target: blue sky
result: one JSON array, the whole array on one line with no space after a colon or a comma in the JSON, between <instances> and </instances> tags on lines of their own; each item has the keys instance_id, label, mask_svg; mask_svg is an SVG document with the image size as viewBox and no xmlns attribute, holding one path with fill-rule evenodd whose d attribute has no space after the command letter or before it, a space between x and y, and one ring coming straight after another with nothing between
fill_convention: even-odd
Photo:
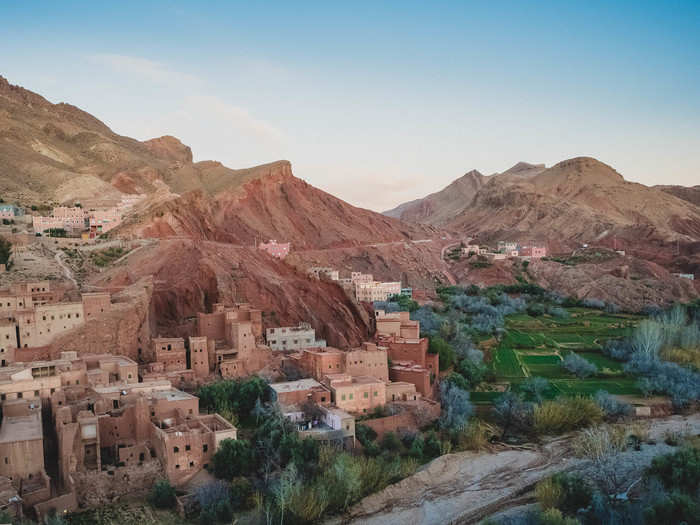
<instances>
[{"instance_id":1,"label":"blue sky","mask_svg":"<svg viewBox=\"0 0 700 525\"><path fill-rule=\"evenodd\" d=\"M231 167L245 167L283 158L291 160L296 175L356 205L381 210L437 190L472 168L487 174L503 170L522 160L550 165L570 157L589 154L613 166L628 179L648 184L700 184L700 2L645 2L631 2L245 2L76 2L0 2L0 75L53 101L73 103L98 117L118 133L144 139L171 133L193 148L195 160L216 159Z\"/></svg>"}]
</instances>

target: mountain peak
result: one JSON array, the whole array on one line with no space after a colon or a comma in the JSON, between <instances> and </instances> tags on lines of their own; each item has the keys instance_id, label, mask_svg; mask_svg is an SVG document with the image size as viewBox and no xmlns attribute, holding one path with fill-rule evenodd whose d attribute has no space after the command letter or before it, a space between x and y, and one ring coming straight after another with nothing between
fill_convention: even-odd
<instances>
[{"instance_id":1,"label":"mountain peak","mask_svg":"<svg viewBox=\"0 0 700 525\"><path fill-rule=\"evenodd\" d=\"M594 158L582 156L569 159L563 161L546 170L536 177L538 183L545 184L555 184L559 185L564 183L575 184L579 183L606 185L614 185L624 182L624 178L615 170L610 166Z\"/></svg>"},{"instance_id":2,"label":"mountain peak","mask_svg":"<svg viewBox=\"0 0 700 525\"><path fill-rule=\"evenodd\" d=\"M193 159L191 148L185 145L178 138L168 135L151 139L143 142L144 144L155 157L165 160L183 163L191 163Z\"/></svg>"}]
</instances>

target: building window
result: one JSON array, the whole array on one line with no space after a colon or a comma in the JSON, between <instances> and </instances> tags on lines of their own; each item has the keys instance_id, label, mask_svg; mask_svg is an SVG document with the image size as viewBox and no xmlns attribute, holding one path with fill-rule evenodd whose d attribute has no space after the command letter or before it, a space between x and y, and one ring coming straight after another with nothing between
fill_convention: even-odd
<instances>
[{"instance_id":1,"label":"building window","mask_svg":"<svg viewBox=\"0 0 700 525\"><path fill-rule=\"evenodd\" d=\"M346 400L346 396L344 393L341 397L341 398L344 402Z\"/></svg>"},{"instance_id":2,"label":"building window","mask_svg":"<svg viewBox=\"0 0 700 525\"><path fill-rule=\"evenodd\" d=\"M40 394L39 390L35 390L34 392L34 396L37 397L41 396L40 395Z\"/></svg>"},{"instance_id":3,"label":"building window","mask_svg":"<svg viewBox=\"0 0 700 525\"><path fill-rule=\"evenodd\" d=\"M179 451L179 449L176 445L173 449L174 454L175 453L178 453Z\"/></svg>"},{"instance_id":4,"label":"building window","mask_svg":"<svg viewBox=\"0 0 700 525\"><path fill-rule=\"evenodd\" d=\"M368 397L368 392L364 392L364 398L368 398L369 396Z\"/></svg>"},{"instance_id":5,"label":"building window","mask_svg":"<svg viewBox=\"0 0 700 525\"><path fill-rule=\"evenodd\" d=\"M180 469L180 465L178 464L176 464L175 468L178 469Z\"/></svg>"},{"instance_id":6,"label":"building window","mask_svg":"<svg viewBox=\"0 0 700 525\"><path fill-rule=\"evenodd\" d=\"M17 394L17 398L19 399L23 398L23 394L22 392L18 392Z\"/></svg>"},{"instance_id":7,"label":"building window","mask_svg":"<svg viewBox=\"0 0 700 525\"><path fill-rule=\"evenodd\" d=\"M349 395L349 399L352 400L354 395L355 394L351 393Z\"/></svg>"},{"instance_id":8,"label":"building window","mask_svg":"<svg viewBox=\"0 0 700 525\"><path fill-rule=\"evenodd\" d=\"M203 444L203 452L207 452L208 450L208 444Z\"/></svg>"},{"instance_id":9,"label":"building window","mask_svg":"<svg viewBox=\"0 0 700 525\"><path fill-rule=\"evenodd\" d=\"M188 445L190 444L186 445L185 449L186 451L190 451L191 449L190 445Z\"/></svg>"}]
</instances>

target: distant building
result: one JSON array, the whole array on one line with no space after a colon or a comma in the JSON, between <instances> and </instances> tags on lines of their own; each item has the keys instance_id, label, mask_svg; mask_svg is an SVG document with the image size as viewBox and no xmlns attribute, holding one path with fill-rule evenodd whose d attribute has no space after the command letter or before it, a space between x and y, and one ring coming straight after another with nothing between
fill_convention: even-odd
<instances>
[{"instance_id":1,"label":"distant building","mask_svg":"<svg viewBox=\"0 0 700 525\"><path fill-rule=\"evenodd\" d=\"M502 253L511 253L518 250L519 247L517 242L509 241L498 241L498 251Z\"/></svg>"},{"instance_id":2,"label":"distant building","mask_svg":"<svg viewBox=\"0 0 700 525\"><path fill-rule=\"evenodd\" d=\"M692 280L690 281L694 280L694 274L678 273L673 273L673 275L679 278L683 279Z\"/></svg>"},{"instance_id":3,"label":"distant building","mask_svg":"<svg viewBox=\"0 0 700 525\"><path fill-rule=\"evenodd\" d=\"M339 272L331 267L312 267L306 272L310 277L318 279L322 279L334 281L339 281Z\"/></svg>"},{"instance_id":4,"label":"distant building","mask_svg":"<svg viewBox=\"0 0 700 525\"><path fill-rule=\"evenodd\" d=\"M545 246L538 246L532 245L530 246L522 246L518 254L522 257L533 258L541 258L547 256L547 251Z\"/></svg>"},{"instance_id":5,"label":"distant building","mask_svg":"<svg viewBox=\"0 0 700 525\"><path fill-rule=\"evenodd\" d=\"M413 289L409 287L405 287L407 288L401 288L400 295L412 298L413 294Z\"/></svg>"},{"instance_id":6,"label":"distant building","mask_svg":"<svg viewBox=\"0 0 700 525\"><path fill-rule=\"evenodd\" d=\"M290 250L290 243L279 243L275 240L270 240L266 243L260 243L257 248L266 252L270 255L279 259L283 259L289 254Z\"/></svg>"},{"instance_id":7,"label":"distant building","mask_svg":"<svg viewBox=\"0 0 700 525\"><path fill-rule=\"evenodd\" d=\"M370 302L381 301L385 301L391 296L401 294L401 283L397 282L357 281L359 282L355 282L355 296L358 301Z\"/></svg>"},{"instance_id":8,"label":"distant building","mask_svg":"<svg viewBox=\"0 0 700 525\"><path fill-rule=\"evenodd\" d=\"M306 348L313 348L326 347L326 340L317 340L315 336L315 330L307 323L301 323L295 327L286 327L268 328L266 331L266 338L268 346L273 350L300 350Z\"/></svg>"},{"instance_id":9,"label":"distant building","mask_svg":"<svg viewBox=\"0 0 700 525\"><path fill-rule=\"evenodd\" d=\"M15 217L20 216L24 214L23 209L13 205L9 204L0 204L0 219L12 219Z\"/></svg>"}]
</instances>

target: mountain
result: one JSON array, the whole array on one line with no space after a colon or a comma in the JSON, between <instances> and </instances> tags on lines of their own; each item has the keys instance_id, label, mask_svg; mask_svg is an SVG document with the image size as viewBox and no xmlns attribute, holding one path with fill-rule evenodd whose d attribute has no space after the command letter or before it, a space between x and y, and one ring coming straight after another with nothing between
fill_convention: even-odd
<instances>
[{"instance_id":1,"label":"mountain","mask_svg":"<svg viewBox=\"0 0 700 525\"><path fill-rule=\"evenodd\" d=\"M65 103L53 104L35 93L13 85L0 76L0 193L6 201L17 201L25 205L71 204L78 201L87 207L115 202L124 194L146 194L147 198L142 209L120 229L123 235L158 237L186 237L248 245L269 238L292 242L295 247L317 248L404 240L435 235L434 228L399 221L371 211L355 207L294 177L289 161L281 161L245 169L231 169L215 161L194 162L191 149L170 135L143 142L116 134L98 119L74 106Z\"/></svg>"},{"instance_id":2,"label":"mountain","mask_svg":"<svg viewBox=\"0 0 700 525\"><path fill-rule=\"evenodd\" d=\"M515 182L527 179L541 173L545 168L544 164L532 164L520 162L502 173L489 176L485 176L476 170L470 171L440 191L429 195L424 198L404 203L393 209L383 212L384 215L408 221L437 225L448 223L471 203L479 190L487 181L497 176L501 179Z\"/></svg>"},{"instance_id":3,"label":"mountain","mask_svg":"<svg viewBox=\"0 0 700 525\"><path fill-rule=\"evenodd\" d=\"M627 181L611 167L591 157L579 157L563 161L548 169L543 166L520 163L505 172L488 176L475 175L474 192L456 192L454 185L463 186L466 175L439 192L398 207L388 214L408 220L445 228L449 230L486 239L507 237L573 244L606 240L625 246L640 248L646 243L660 243L676 240L691 242L700 238L700 208L693 202L697 195L690 189L662 190Z\"/></svg>"},{"instance_id":4,"label":"mountain","mask_svg":"<svg viewBox=\"0 0 700 525\"><path fill-rule=\"evenodd\" d=\"M689 187L674 185L658 185L653 187L675 196L696 206L700 207L700 185Z\"/></svg>"}]
</instances>

